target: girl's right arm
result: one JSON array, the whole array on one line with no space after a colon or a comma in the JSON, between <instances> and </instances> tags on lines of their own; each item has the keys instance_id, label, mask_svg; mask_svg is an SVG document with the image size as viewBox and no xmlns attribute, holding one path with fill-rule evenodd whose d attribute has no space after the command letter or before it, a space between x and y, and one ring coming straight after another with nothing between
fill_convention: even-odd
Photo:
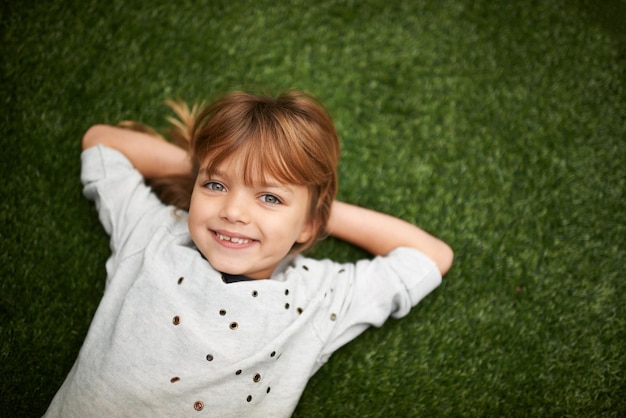
<instances>
[{"instance_id":1,"label":"girl's right arm","mask_svg":"<svg viewBox=\"0 0 626 418\"><path fill-rule=\"evenodd\" d=\"M103 145L116 150L125 155L139 172L146 178L189 174L192 170L192 164L186 151L160 137L145 133L108 125L94 125L83 135L82 144L82 150L98 145Z\"/></svg>"},{"instance_id":2,"label":"girl's right arm","mask_svg":"<svg viewBox=\"0 0 626 418\"><path fill-rule=\"evenodd\" d=\"M341 202L334 201L327 229L331 235L360 247L374 255L386 255L393 250L399 247L411 247L423 252L437 264L442 276L450 269L453 259L453 251L446 243L414 225L398 218L368 209Z\"/></svg>"}]
</instances>

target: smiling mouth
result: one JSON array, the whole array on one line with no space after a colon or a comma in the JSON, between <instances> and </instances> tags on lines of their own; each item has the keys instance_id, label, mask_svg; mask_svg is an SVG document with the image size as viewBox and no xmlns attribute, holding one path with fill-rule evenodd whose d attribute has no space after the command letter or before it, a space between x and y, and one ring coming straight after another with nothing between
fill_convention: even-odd
<instances>
[{"instance_id":1,"label":"smiling mouth","mask_svg":"<svg viewBox=\"0 0 626 418\"><path fill-rule=\"evenodd\" d=\"M219 232L215 232L215 236L216 236L218 240L231 242L235 244L243 245L251 243L253 240L245 238L231 237L227 235L221 234Z\"/></svg>"}]
</instances>

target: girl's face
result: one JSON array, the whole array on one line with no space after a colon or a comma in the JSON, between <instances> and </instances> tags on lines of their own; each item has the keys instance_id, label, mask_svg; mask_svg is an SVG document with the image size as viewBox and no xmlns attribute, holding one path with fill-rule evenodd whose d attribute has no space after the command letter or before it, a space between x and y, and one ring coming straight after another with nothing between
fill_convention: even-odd
<instances>
[{"instance_id":1,"label":"girl's face","mask_svg":"<svg viewBox=\"0 0 626 418\"><path fill-rule=\"evenodd\" d=\"M280 261L288 254L294 243L304 242L312 237L313 228L307 218L309 203L309 192L306 186L283 184L271 178L255 178L252 186L243 183L243 164L236 156L227 159L217 167L216 172L209 177L202 164L194 186L190 205L188 223L191 236L197 247L215 269L221 272L236 275L244 275L254 279L268 279Z\"/></svg>"}]
</instances>

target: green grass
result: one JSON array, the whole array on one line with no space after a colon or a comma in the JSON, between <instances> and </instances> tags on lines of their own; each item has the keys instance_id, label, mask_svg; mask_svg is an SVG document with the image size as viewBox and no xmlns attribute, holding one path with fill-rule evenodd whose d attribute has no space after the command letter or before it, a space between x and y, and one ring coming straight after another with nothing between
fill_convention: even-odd
<instances>
[{"instance_id":1,"label":"green grass","mask_svg":"<svg viewBox=\"0 0 626 418\"><path fill-rule=\"evenodd\" d=\"M103 287L108 244L91 204L81 196L78 141L92 123L136 119L163 128L166 98L211 99L238 87L275 92L292 87L316 94L331 111L342 139L341 199L394 214L418 224L449 242L456 252L455 265L440 288L403 319L369 331L336 353L309 383L295 416L624 416L626 412L626 286L624 278L626 223L626 105L625 101L626 65L626 3L622 0L603 1L383 0L356 1L138 1L4 1L1 8L2 126L0 217L0 411L6 416L40 416L71 367L99 301ZM312 255L354 261L364 253L331 239L317 248Z\"/></svg>"}]
</instances>

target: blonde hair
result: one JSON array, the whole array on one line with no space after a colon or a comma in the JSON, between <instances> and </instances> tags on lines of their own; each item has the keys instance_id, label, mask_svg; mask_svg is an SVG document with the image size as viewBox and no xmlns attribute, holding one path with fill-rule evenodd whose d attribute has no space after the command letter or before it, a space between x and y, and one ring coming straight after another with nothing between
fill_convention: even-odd
<instances>
[{"instance_id":1,"label":"blonde hair","mask_svg":"<svg viewBox=\"0 0 626 418\"><path fill-rule=\"evenodd\" d=\"M340 151L339 140L330 116L319 101L306 93L291 91L276 97L260 96L242 92L233 92L206 107L200 106L188 107L185 103L168 102L178 117L169 119L172 124L171 136L174 142L188 151L193 163L193 172L186 176L152 179L148 181L164 203L188 210L195 179L202 163L207 172L212 173L220 163L235 155L242 158L244 168L243 181L248 184L268 176L285 183L306 186L309 191L310 203L307 220L314 226L315 233L309 241L294 245L292 252L302 252L324 237L332 205L338 189L337 167Z\"/></svg>"}]
</instances>

